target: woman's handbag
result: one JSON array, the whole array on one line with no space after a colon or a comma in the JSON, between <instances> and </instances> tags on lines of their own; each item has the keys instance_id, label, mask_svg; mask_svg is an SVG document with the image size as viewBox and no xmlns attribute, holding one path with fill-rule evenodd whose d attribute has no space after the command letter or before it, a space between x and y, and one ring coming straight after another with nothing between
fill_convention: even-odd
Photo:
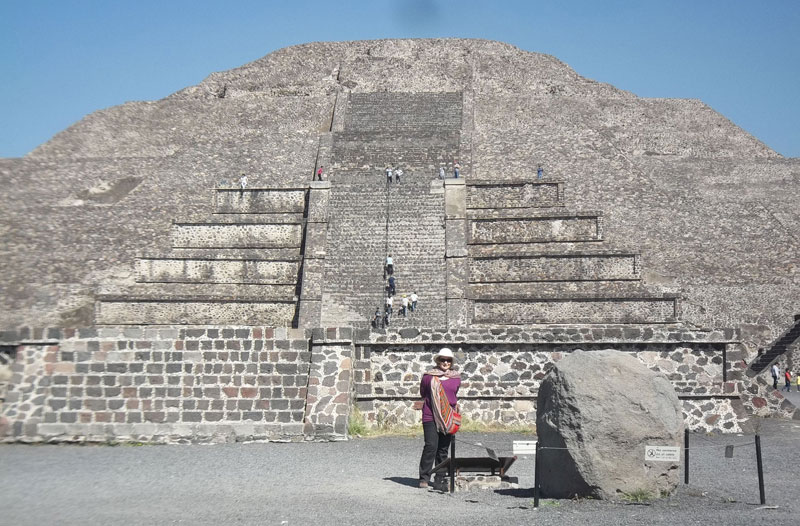
<instances>
[{"instance_id":1,"label":"woman's handbag","mask_svg":"<svg viewBox=\"0 0 800 526\"><path fill-rule=\"evenodd\" d=\"M451 407L442 383L436 376L431 379L431 396L434 407L432 408L435 422L439 431L444 434L453 435L458 431L461 425L462 416Z\"/></svg>"}]
</instances>

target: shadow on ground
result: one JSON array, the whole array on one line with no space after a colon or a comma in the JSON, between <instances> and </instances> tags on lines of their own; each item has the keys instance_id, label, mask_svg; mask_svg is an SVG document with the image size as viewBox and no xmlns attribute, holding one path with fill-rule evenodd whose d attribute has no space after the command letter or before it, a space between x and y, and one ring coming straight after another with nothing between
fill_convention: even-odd
<instances>
[{"instance_id":1,"label":"shadow on ground","mask_svg":"<svg viewBox=\"0 0 800 526\"><path fill-rule=\"evenodd\" d=\"M382 479L406 486L413 487L418 487L419 483L419 480L414 478L408 477L387 477Z\"/></svg>"}]
</instances>

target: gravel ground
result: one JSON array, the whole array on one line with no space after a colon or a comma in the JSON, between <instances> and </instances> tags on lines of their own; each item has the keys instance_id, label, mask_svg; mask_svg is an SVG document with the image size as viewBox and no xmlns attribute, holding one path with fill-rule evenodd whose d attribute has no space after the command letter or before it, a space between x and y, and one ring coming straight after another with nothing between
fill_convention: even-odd
<instances>
[{"instance_id":1,"label":"gravel ground","mask_svg":"<svg viewBox=\"0 0 800 526\"><path fill-rule=\"evenodd\" d=\"M473 491L452 495L416 488L416 471L422 438L387 437L335 443L271 443L177 446L0 446L0 523L9 525L76 524L130 525L135 524L357 524L361 525L404 524L518 524L529 521L547 525L582 520L594 526L622 526L632 524L753 524L765 521L795 524L800 490L797 472L800 461L800 422L765 420L761 428L766 486L767 507L760 507L754 449L752 435L693 435L689 486L680 485L675 495L644 504L586 500L543 500L539 509L532 508L533 459L520 458L509 473L519 478L521 490ZM532 436L464 433L460 440L480 441L503 454L510 454L512 440L530 440ZM482 450L460 443L457 454L477 457ZM724 445L735 444L733 459L724 458Z\"/></svg>"}]
</instances>

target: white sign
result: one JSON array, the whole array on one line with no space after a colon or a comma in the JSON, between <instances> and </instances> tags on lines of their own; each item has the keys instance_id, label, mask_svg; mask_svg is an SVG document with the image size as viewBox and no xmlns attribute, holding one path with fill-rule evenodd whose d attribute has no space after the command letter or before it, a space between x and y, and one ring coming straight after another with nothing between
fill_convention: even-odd
<instances>
[{"instance_id":1,"label":"white sign","mask_svg":"<svg viewBox=\"0 0 800 526\"><path fill-rule=\"evenodd\" d=\"M680 462L680 447L674 446L645 446L645 461L657 461Z\"/></svg>"},{"instance_id":2,"label":"white sign","mask_svg":"<svg viewBox=\"0 0 800 526\"><path fill-rule=\"evenodd\" d=\"M536 447L537 441L513 441L513 455L535 455L536 451Z\"/></svg>"}]
</instances>

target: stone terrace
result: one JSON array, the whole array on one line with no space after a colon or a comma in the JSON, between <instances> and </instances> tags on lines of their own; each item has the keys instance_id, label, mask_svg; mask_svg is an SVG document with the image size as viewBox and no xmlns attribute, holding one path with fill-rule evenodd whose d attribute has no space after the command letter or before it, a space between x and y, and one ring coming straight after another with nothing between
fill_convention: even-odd
<instances>
[{"instance_id":1,"label":"stone terrace","mask_svg":"<svg viewBox=\"0 0 800 526\"><path fill-rule=\"evenodd\" d=\"M172 223L172 250L168 253L137 258L135 268L137 285L104 292L98 296L96 322L101 325L130 324L267 323L277 326L292 326L297 315L297 293L304 236L307 188L251 189L218 188L215 192L215 213L205 222L186 222Z\"/></svg>"}]
</instances>

